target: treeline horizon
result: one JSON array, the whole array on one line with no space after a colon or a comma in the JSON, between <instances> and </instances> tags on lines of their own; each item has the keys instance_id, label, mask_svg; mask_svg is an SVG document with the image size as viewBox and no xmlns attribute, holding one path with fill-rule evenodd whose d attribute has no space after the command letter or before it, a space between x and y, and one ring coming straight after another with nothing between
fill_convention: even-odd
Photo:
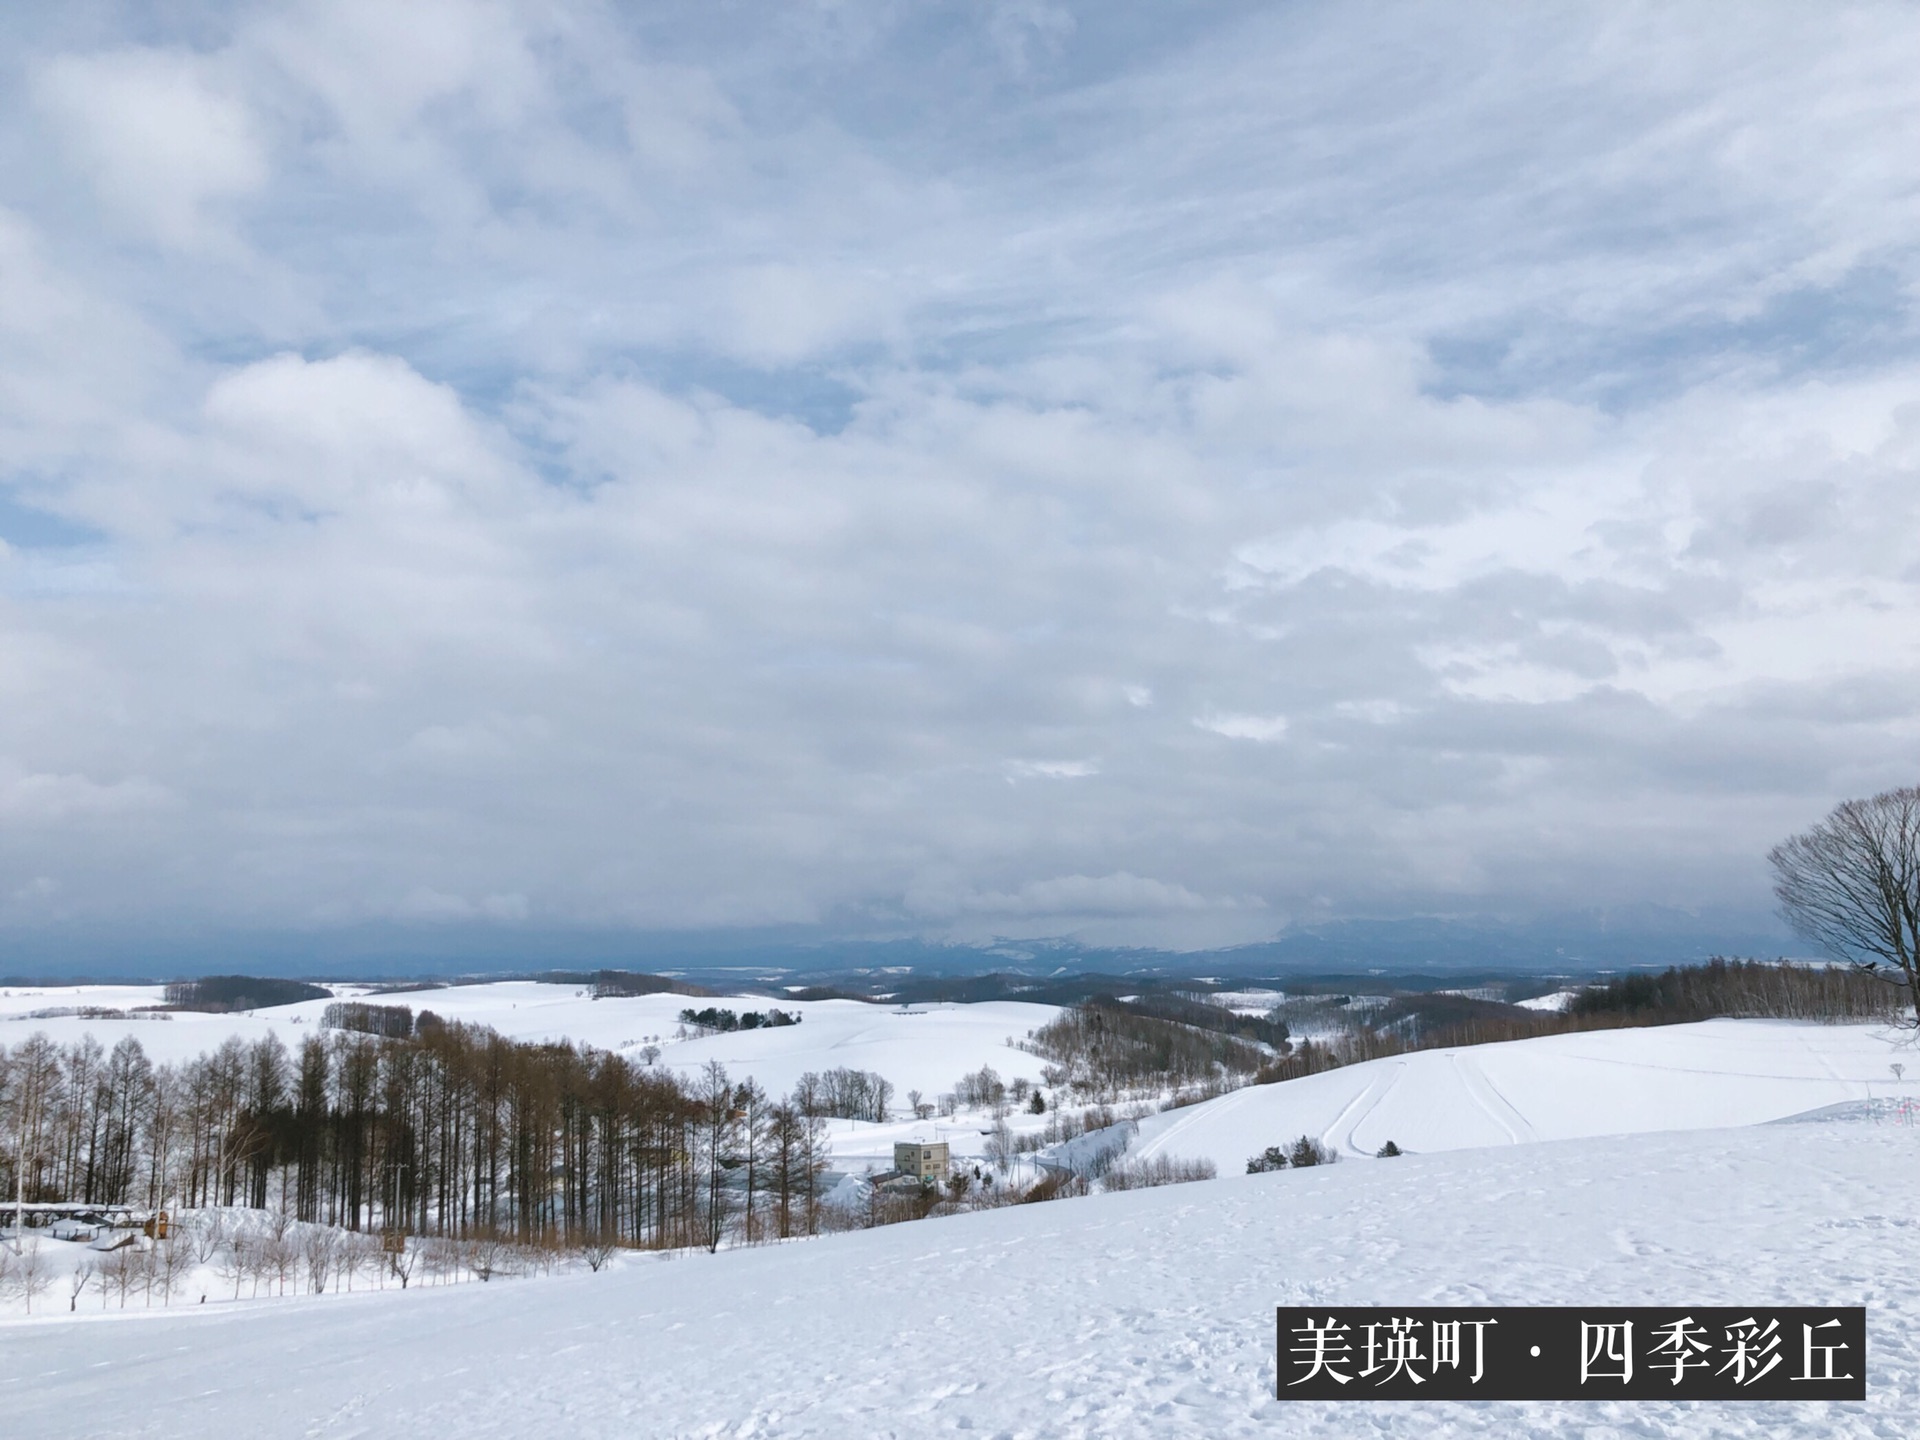
<instances>
[{"instance_id":1,"label":"treeline horizon","mask_svg":"<svg viewBox=\"0 0 1920 1440\"><path fill-rule=\"evenodd\" d=\"M1631 973L1578 987L1565 1010L1536 1010L1470 995L1441 992L1394 995L1376 1010L1338 1012L1348 997L1333 997L1308 1007L1317 1020L1342 1022L1333 1034L1293 1041L1280 1006L1262 1023L1205 1005L1095 996L1069 1007L1053 1021L1030 1032L1021 1046L1045 1060L1045 1083L1110 1100L1124 1090L1159 1084L1174 1090L1173 1104L1194 1103L1240 1084L1278 1083L1355 1063L1425 1050L1469 1046L1587 1031L1697 1022L1717 1018L1765 1018L1821 1021L1900 1021L1904 991L1851 967L1715 957L1698 966L1674 966L1659 974ZM1197 1013L1212 1008L1223 1020Z\"/></svg>"},{"instance_id":2,"label":"treeline horizon","mask_svg":"<svg viewBox=\"0 0 1920 1440\"><path fill-rule=\"evenodd\" d=\"M1660 974L1632 973L1576 988L1565 1010L1535 1010L1462 996L1420 997L1420 1003L1385 1007L1376 1020L1357 1020L1347 1031L1327 1040L1307 1039L1261 1068L1254 1083L1274 1083L1362 1061L1425 1050L1461 1047L1581 1032L1692 1023L1715 1019L1781 1019L1836 1023L1852 1021L1909 1023L1903 992L1883 980L1848 966L1714 957L1699 966L1671 966Z\"/></svg>"}]
</instances>

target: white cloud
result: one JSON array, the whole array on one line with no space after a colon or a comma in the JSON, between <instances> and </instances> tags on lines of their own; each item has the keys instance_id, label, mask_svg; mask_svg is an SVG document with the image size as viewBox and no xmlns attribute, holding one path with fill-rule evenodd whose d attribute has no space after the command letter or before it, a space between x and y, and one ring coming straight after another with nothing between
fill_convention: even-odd
<instances>
[{"instance_id":1,"label":"white cloud","mask_svg":"<svg viewBox=\"0 0 1920 1440\"><path fill-rule=\"evenodd\" d=\"M229 487L263 495L282 495L306 505L330 510L349 505L444 501L457 491L473 497L496 489L505 468L491 452L486 438L451 387L429 383L397 357L355 351L319 362L284 353L223 375L209 389L203 410L233 460L222 478Z\"/></svg>"},{"instance_id":2,"label":"white cloud","mask_svg":"<svg viewBox=\"0 0 1920 1440\"><path fill-rule=\"evenodd\" d=\"M639 11L446 0L427 11L358 3L207 12L191 36L155 20L141 49L49 10L19 51L36 87L1 113L0 224L0 747L1 895L51 874L69 914L255 926L390 919L537 926L1101 927L1113 939L1262 933L1283 915L1629 897L1764 906L1764 845L1851 791L1908 779L1920 723L1917 366L1912 16L1868 7L1842 27L1769 11L1734 35L1692 11L1413 14L1392 29L1286 8L1231 17L1010 5L957 24L943 49L887 8ZM101 233L72 175L161 250ZM49 120L66 148L33 161Z\"/></svg>"},{"instance_id":3,"label":"white cloud","mask_svg":"<svg viewBox=\"0 0 1920 1440\"><path fill-rule=\"evenodd\" d=\"M163 244L188 248L225 247L229 231L217 206L259 191L269 176L268 148L247 102L221 86L216 68L187 50L125 49L92 54L59 56L46 63L34 77L35 96L58 124L63 140L105 200Z\"/></svg>"},{"instance_id":4,"label":"white cloud","mask_svg":"<svg viewBox=\"0 0 1920 1440\"><path fill-rule=\"evenodd\" d=\"M1068 921L1099 917L1151 916L1167 913L1241 908L1244 902L1230 898L1208 898L1181 885L1123 872L1099 876L1065 875L1028 883L1011 892L973 892L958 899L959 911L1008 918L1051 918Z\"/></svg>"},{"instance_id":5,"label":"white cloud","mask_svg":"<svg viewBox=\"0 0 1920 1440\"><path fill-rule=\"evenodd\" d=\"M732 281L726 328L727 348L750 363L774 366L794 364L854 340L880 340L897 329L884 289L869 278L786 263L770 263L744 268Z\"/></svg>"},{"instance_id":6,"label":"white cloud","mask_svg":"<svg viewBox=\"0 0 1920 1440\"><path fill-rule=\"evenodd\" d=\"M1057 56L1075 32L1076 25L1072 12L1064 5L1048 3L1044 0L995 0L989 23L989 33L1005 64L1016 75L1026 75L1039 63Z\"/></svg>"},{"instance_id":7,"label":"white cloud","mask_svg":"<svg viewBox=\"0 0 1920 1440\"><path fill-rule=\"evenodd\" d=\"M1008 761L1006 765L1007 774L1012 778L1070 779L1090 777L1099 773L1097 765L1090 761Z\"/></svg>"},{"instance_id":8,"label":"white cloud","mask_svg":"<svg viewBox=\"0 0 1920 1440\"><path fill-rule=\"evenodd\" d=\"M103 783L83 774L30 772L14 764L0 763L0 813L15 823L28 824L105 817L146 810L165 803L170 797L165 787L139 776Z\"/></svg>"},{"instance_id":9,"label":"white cloud","mask_svg":"<svg viewBox=\"0 0 1920 1440\"><path fill-rule=\"evenodd\" d=\"M1285 737L1290 725L1285 715L1258 715L1224 714L1197 718L1193 721L1197 727L1226 737L1264 742L1276 741Z\"/></svg>"}]
</instances>

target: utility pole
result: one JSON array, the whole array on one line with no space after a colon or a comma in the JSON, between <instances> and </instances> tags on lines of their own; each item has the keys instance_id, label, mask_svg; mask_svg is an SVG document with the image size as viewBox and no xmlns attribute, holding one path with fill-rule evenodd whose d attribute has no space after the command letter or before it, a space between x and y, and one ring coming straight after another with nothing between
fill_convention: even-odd
<instances>
[{"instance_id":1,"label":"utility pole","mask_svg":"<svg viewBox=\"0 0 1920 1440\"><path fill-rule=\"evenodd\" d=\"M402 1267L401 1261L406 1252L404 1227L395 1225L393 1212L398 1208L401 1189L401 1174L411 1168L403 1163L391 1166L392 1184L392 1202L384 1207L380 1244L381 1251L392 1274L401 1280L403 1291L407 1286L412 1263Z\"/></svg>"}]
</instances>

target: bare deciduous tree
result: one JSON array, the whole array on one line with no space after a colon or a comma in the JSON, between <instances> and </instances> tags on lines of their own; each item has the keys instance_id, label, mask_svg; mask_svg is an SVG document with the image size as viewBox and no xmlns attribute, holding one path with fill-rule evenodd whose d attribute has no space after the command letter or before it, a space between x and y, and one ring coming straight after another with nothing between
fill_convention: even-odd
<instances>
[{"instance_id":1,"label":"bare deciduous tree","mask_svg":"<svg viewBox=\"0 0 1920 1440\"><path fill-rule=\"evenodd\" d=\"M310 1288L314 1294L324 1294L340 1259L341 1241L340 1233L328 1227L315 1225L309 1228L303 1240L303 1252Z\"/></svg>"},{"instance_id":2,"label":"bare deciduous tree","mask_svg":"<svg viewBox=\"0 0 1920 1440\"><path fill-rule=\"evenodd\" d=\"M422 1237L415 1241L421 1257L420 1262L423 1286L458 1283L466 1264L466 1257L472 1253L473 1242L465 1242L439 1237ZM486 1275L479 1277L484 1280L493 1273L490 1268Z\"/></svg>"},{"instance_id":3,"label":"bare deciduous tree","mask_svg":"<svg viewBox=\"0 0 1920 1440\"><path fill-rule=\"evenodd\" d=\"M187 1256L173 1240L156 1245L156 1257L154 1269L154 1283L160 1290L164 1306L170 1305L171 1295L175 1292L186 1269Z\"/></svg>"},{"instance_id":4,"label":"bare deciduous tree","mask_svg":"<svg viewBox=\"0 0 1920 1440\"><path fill-rule=\"evenodd\" d=\"M758 1243L764 1224L763 1216L756 1213L756 1198L766 1183L766 1144L768 1136L769 1097L757 1083L750 1079L736 1087L733 1113L739 1118L739 1134L745 1150L739 1157L744 1169L744 1213L742 1219L743 1238L747 1244Z\"/></svg>"},{"instance_id":5,"label":"bare deciduous tree","mask_svg":"<svg viewBox=\"0 0 1920 1440\"><path fill-rule=\"evenodd\" d=\"M399 1280L403 1291L407 1289L412 1275L422 1253L418 1245L408 1246L404 1237L399 1241L399 1248L385 1252L388 1272Z\"/></svg>"},{"instance_id":6,"label":"bare deciduous tree","mask_svg":"<svg viewBox=\"0 0 1920 1440\"><path fill-rule=\"evenodd\" d=\"M1820 823L1775 847L1768 856L1782 913L1794 930L1828 955L1904 988L1913 1000L1920 977L1920 787L1903 787L1839 805ZM1919 1010L1909 1023L1920 1023Z\"/></svg>"},{"instance_id":7,"label":"bare deciduous tree","mask_svg":"<svg viewBox=\"0 0 1920 1440\"><path fill-rule=\"evenodd\" d=\"M234 1286L234 1299L238 1300L242 1281L252 1272L253 1260L250 1244L246 1237L235 1234L218 1266L218 1270L223 1279L231 1279Z\"/></svg>"},{"instance_id":8,"label":"bare deciduous tree","mask_svg":"<svg viewBox=\"0 0 1920 1440\"><path fill-rule=\"evenodd\" d=\"M509 1273L514 1257L512 1249L501 1237L490 1233L481 1233L467 1240L464 1253L464 1266L484 1284L497 1275Z\"/></svg>"},{"instance_id":9,"label":"bare deciduous tree","mask_svg":"<svg viewBox=\"0 0 1920 1440\"><path fill-rule=\"evenodd\" d=\"M363 1233L349 1233L342 1237L341 1246L340 1267L345 1279L347 1292L351 1293L355 1274L364 1273L378 1280L383 1272L382 1257L377 1236Z\"/></svg>"},{"instance_id":10,"label":"bare deciduous tree","mask_svg":"<svg viewBox=\"0 0 1920 1440\"><path fill-rule=\"evenodd\" d=\"M226 1243L225 1217L217 1210L189 1218L185 1231L195 1263L204 1265L210 1263Z\"/></svg>"},{"instance_id":11,"label":"bare deciduous tree","mask_svg":"<svg viewBox=\"0 0 1920 1440\"><path fill-rule=\"evenodd\" d=\"M606 1265L617 1247L614 1239L603 1233L596 1233L588 1236L578 1247L578 1254L592 1272L597 1273Z\"/></svg>"},{"instance_id":12,"label":"bare deciduous tree","mask_svg":"<svg viewBox=\"0 0 1920 1440\"><path fill-rule=\"evenodd\" d=\"M985 1156L1002 1175L1006 1174L1015 1154L1014 1139L1004 1117L998 1117L988 1135L984 1149Z\"/></svg>"},{"instance_id":13,"label":"bare deciduous tree","mask_svg":"<svg viewBox=\"0 0 1920 1440\"><path fill-rule=\"evenodd\" d=\"M700 1119L697 1133L705 1175L701 1239L710 1252L717 1252L725 1233L733 1207L733 1192L728 1183L729 1173L739 1161L738 1146L741 1116L735 1109L735 1090L719 1062L708 1062L696 1093Z\"/></svg>"},{"instance_id":14,"label":"bare deciduous tree","mask_svg":"<svg viewBox=\"0 0 1920 1440\"><path fill-rule=\"evenodd\" d=\"M105 1254L99 1262L99 1271L103 1294L103 1307L106 1288L110 1287L117 1296L120 1309L125 1308L129 1292L140 1276L142 1255L134 1246L126 1245Z\"/></svg>"},{"instance_id":15,"label":"bare deciduous tree","mask_svg":"<svg viewBox=\"0 0 1920 1440\"><path fill-rule=\"evenodd\" d=\"M13 1293L27 1299L27 1313L33 1313L33 1298L55 1282L46 1259L40 1252L40 1243L36 1239L13 1264Z\"/></svg>"},{"instance_id":16,"label":"bare deciduous tree","mask_svg":"<svg viewBox=\"0 0 1920 1440\"><path fill-rule=\"evenodd\" d=\"M293 1217L287 1210L282 1209L270 1212L267 1218L267 1236L261 1248L264 1275L269 1275L278 1282L278 1294L285 1295L287 1280L294 1275L300 1260L299 1246L292 1232Z\"/></svg>"}]
</instances>

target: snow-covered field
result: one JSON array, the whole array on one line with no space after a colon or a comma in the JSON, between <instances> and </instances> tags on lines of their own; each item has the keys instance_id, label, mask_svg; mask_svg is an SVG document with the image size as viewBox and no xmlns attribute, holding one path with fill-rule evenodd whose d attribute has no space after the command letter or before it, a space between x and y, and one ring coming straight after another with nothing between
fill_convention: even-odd
<instances>
[{"instance_id":1,"label":"snow-covered field","mask_svg":"<svg viewBox=\"0 0 1920 1440\"><path fill-rule=\"evenodd\" d=\"M977 1113L915 1121L908 1110L908 1093L919 1090L929 1105L964 1075L991 1066L1005 1082L1040 1079L1042 1060L1009 1044L1059 1015L1058 1007L1009 1001L894 1006L845 1000L791 1001L751 995L698 999L672 994L595 1000L582 987L534 982L499 982L366 997L371 1002L432 1011L446 1020L485 1025L514 1040L580 1042L637 1058L650 1042L661 1047L656 1064L690 1075L718 1060L735 1080L754 1079L771 1094L788 1093L803 1074L841 1067L878 1073L894 1085L895 1118L883 1126L836 1119L828 1136L837 1170L887 1169L896 1140L947 1141L956 1159L982 1156L990 1120ZM292 1052L306 1036L317 1033L328 1001L313 1001L238 1014L179 1012L118 1020L45 1013L90 1008L127 1010L161 1003L161 986L0 987L0 1045L14 1046L38 1030L63 1045L89 1033L109 1050L124 1035L134 1035L155 1062L184 1062L212 1050L230 1035L250 1041L276 1033ZM774 1007L803 1017L798 1025L679 1038L681 1010L710 1006L760 1012ZM1040 1128L1045 1121L1016 1111L1008 1120L1015 1133ZM341 997L361 996L366 986L334 986Z\"/></svg>"},{"instance_id":2,"label":"snow-covered field","mask_svg":"<svg viewBox=\"0 0 1920 1440\"><path fill-rule=\"evenodd\" d=\"M1229 1009L1236 1014L1254 1017L1264 1017L1287 998L1285 992L1271 989L1256 988L1241 990L1222 990L1194 995L1193 998Z\"/></svg>"},{"instance_id":3,"label":"snow-covered field","mask_svg":"<svg viewBox=\"0 0 1920 1440\"><path fill-rule=\"evenodd\" d=\"M1414 1054L1368 1062L1277 1085L1253 1087L1143 1121L1129 1157L1163 1154L1211 1159L1223 1174L1241 1173L1250 1155L1308 1133L1345 1156L1371 1156L1389 1139L1405 1150L1425 1152L1607 1135L1758 1124L1841 1102L1920 1095L1920 1063L1912 1033L1879 1026L1838 1026L1779 1021L1720 1020L1698 1024L1590 1032ZM1898 1079L1890 1067L1898 1062L1910 1073Z\"/></svg>"},{"instance_id":4,"label":"snow-covered field","mask_svg":"<svg viewBox=\"0 0 1920 1440\"><path fill-rule=\"evenodd\" d=\"M0 1435L255 1435L1062 1435L1904 1435L1920 1390L1920 1335L1907 1299L1920 1279L1920 1224L1908 1213L1920 1176L1920 1136L1897 1065L1920 1072L1908 1035L1881 1027L1721 1021L1698 1025L1597 1032L1397 1057L1231 1095L1145 1120L1129 1155L1213 1159L1222 1180L1016 1207L712 1256L620 1256L609 1271L421 1290L225 1301L203 1284L181 1288L171 1310L66 1309L65 1294L46 1296L33 1320L0 1320ZM1322 1405L1272 1400L1274 1304L1553 1304L1868 1304L1870 1398L1862 1405ZM933 1096L979 1065L1033 1078L1039 1061L1006 1045L1055 1012L1023 1004L889 1008L846 1002L797 1003L801 1026L673 1041L684 996L594 1001L568 987L503 983L391 997L521 1038L566 1038L631 1052L660 1036L663 1063L694 1069L712 1058L781 1089L806 1069L865 1068ZM312 1034L322 1003L243 1015L116 1021L23 1015L58 1006L151 1004L150 993L0 995L0 1037L138 1034L157 1059L185 1059L234 1034ZM1307 1132L1358 1158L1391 1139L1413 1153L1397 1160L1244 1177L1246 1156ZM939 1129L965 1155L979 1124L961 1120L834 1126L837 1167L888 1156L892 1139ZM1832 1123L1751 1127L1816 1110Z\"/></svg>"},{"instance_id":5,"label":"snow-covered field","mask_svg":"<svg viewBox=\"0 0 1920 1440\"><path fill-rule=\"evenodd\" d=\"M371 1002L432 1011L447 1020L486 1025L515 1040L567 1040L634 1055L651 1039L663 1048L658 1063L690 1073L717 1059L739 1080L751 1076L770 1092L785 1093L803 1073L840 1067L877 1072L893 1083L900 1104L911 1089L931 1096L950 1090L961 1075L989 1064L1006 1080L1039 1078L1040 1060L1007 1044L1060 1014L1057 1007L1016 1002L892 1006L841 1000L803 1002L744 996L694 999L672 994L594 1000L582 987L531 982L498 982L368 997ZM34 1018L35 1012L92 1007L128 1010L161 1002L161 986L85 986L0 989L0 1044L13 1045L40 1030L62 1045L88 1032L110 1049L122 1035L135 1035L153 1060L178 1062L208 1052L230 1034L251 1040L276 1032L291 1050L317 1028L328 1001L314 1001L227 1016L181 1012L121 1020L61 1016ZM681 1010L708 1006L759 1011L776 1008L803 1016L800 1025L675 1040ZM358 996L366 987L339 986L340 996Z\"/></svg>"},{"instance_id":6,"label":"snow-covered field","mask_svg":"<svg viewBox=\"0 0 1920 1440\"><path fill-rule=\"evenodd\" d=\"M1910 1435L1920 1395L1920 1255L1910 1197L1920 1188L1920 1128L1846 1123L1576 1141L1423 1156L1018 1207L768 1248L662 1261L635 1258L609 1272L518 1282L0 1324L0 1428L12 1440L83 1435L304 1437L983 1436L1699 1436L1892 1437ZM1272 1399L1275 1304L1569 1304L1866 1304L1869 1308L1868 1400L1859 1404L1306 1404Z\"/></svg>"},{"instance_id":7,"label":"snow-covered field","mask_svg":"<svg viewBox=\"0 0 1920 1440\"><path fill-rule=\"evenodd\" d=\"M1565 1011L1580 991L1568 988L1554 991L1548 994L1521 1000L1515 1002L1520 1008L1541 1011Z\"/></svg>"}]
</instances>

